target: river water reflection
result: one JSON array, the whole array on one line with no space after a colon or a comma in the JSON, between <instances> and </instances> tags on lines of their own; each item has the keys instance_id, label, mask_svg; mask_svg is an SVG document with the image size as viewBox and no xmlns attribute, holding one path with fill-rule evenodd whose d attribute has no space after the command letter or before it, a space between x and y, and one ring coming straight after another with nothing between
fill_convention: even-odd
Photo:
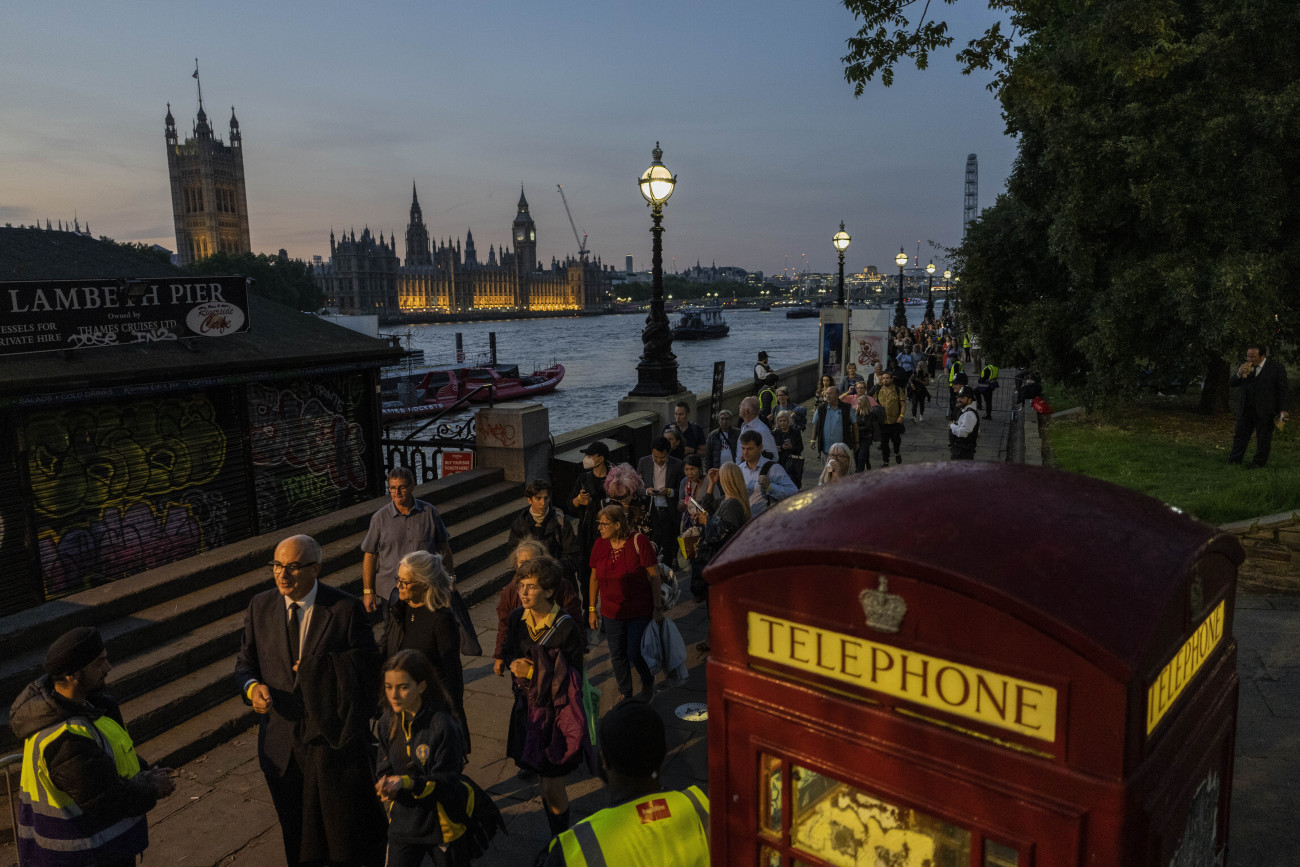
<instances>
[{"instance_id":1,"label":"river water reflection","mask_svg":"<svg viewBox=\"0 0 1300 867\"><path fill-rule=\"evenodd\" d=\"M425 364L452 363L455 359L455 334L461 332L467 357L472 360L489 349L489 332L495 332L500 364L517 364L524 373L557 361L565 366L566 376L556 391L536 399L548 407L552 433L561 433L617 416L617 403L636 385L645 314L619 314L601 316L420 325L410 327L411 347L425 350ZM729 385L751 382L758 351L768 351L770 364L777 369L817 357L818 319L787 319L783 313L740 310L725 313L730 332L724 339L674 342L673 348L679 363L678 380L690 391L701 392L710 389L714 361L726 361L725 381ZM920 322L924 307L910 307L908 320Z\"/></svg>"}]
</instances>

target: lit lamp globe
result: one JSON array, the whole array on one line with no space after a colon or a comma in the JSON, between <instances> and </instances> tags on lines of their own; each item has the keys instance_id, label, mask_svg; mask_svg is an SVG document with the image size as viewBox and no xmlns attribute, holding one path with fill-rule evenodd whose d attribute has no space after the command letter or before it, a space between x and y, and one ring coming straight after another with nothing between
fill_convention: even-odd
<instances>
[{"instance_id":1,"label":"lit lamp globe","mask_svg":"<svg viewBox=\"0 0 1300 867\"><path fill-rule=\"evenodd\" d=\"M907 263L909 258L902 248L900 248L900 253L895 256L895 261L900 270L904 268Z\"/></svg>"},{"instance_id":2,"label":"lit lamp globe","mask_svg":"<svg viewBox=\"0 0 1300 867\"><path fill-rule=\"evenodd\" d=\"M931 261L926 268L927 274L931 276L935 273L936 269L935 265Z\"/></svg>"},{"instance_id":3,"label":"lit lamp globe","mask_svg":"<svg viewBox=\"0 0 1300 867\"><path fill-rule=\"evenodd\" d=\"M653 160L649 168L643 173L638 182L640 191L647 203L653 206L661 206L671 197L677 179L662 163L662 151L657 142L652 154Z\"/></svg>"},{"instance_id":4,"label":"lit lamp globe","mask_svg":"<svg viewBox=\"0 0 1300 867\"><path fill-rule=\"evenodd\" d=\"M844 225L842 222L839 230L833 237L833 243L838 252L842 253L847 249L851 242L851 237L844 229Z\"/></svg>"}]
</instances>

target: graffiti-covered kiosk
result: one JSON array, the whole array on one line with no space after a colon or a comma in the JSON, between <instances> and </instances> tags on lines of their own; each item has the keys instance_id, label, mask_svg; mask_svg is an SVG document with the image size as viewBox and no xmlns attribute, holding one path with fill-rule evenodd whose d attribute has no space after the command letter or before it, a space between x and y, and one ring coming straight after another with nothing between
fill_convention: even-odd
<instances>
[{"instance_id":1,"label":"graffiti-covered kiosk","mask_svg":"<svg viewBox=\"0 0 1300 867\"><path fill-rule=\"evenodd\" d=\"M151 278L0 283L0 614L8 613L371 499L380 493L378 369L396 354L388 344L247 293L245 278L206 278L174 273Z\"/></svg>"},{"instance_id":2,"label":"graffiti-covered kiosk","mask_svg":"<svg viewBox=\"0 0 1300 867\"><path fill-rule=\"evenodd\" d=\"M1062 472L1002 463L925 464L860 475L789 498L735 536L709 566L712 653L708 669L713 864L900 867L1225 864L1238 683L1232 629L1236 572L1243 554L1236 540L1137 493Z\"/></svg>"}]
</instances>

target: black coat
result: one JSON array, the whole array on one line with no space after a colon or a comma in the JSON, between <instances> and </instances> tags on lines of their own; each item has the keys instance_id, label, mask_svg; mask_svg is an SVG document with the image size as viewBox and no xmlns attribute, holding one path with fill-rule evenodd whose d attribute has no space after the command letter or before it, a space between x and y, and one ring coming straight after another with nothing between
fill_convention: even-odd
<instances>
[{"instance_id":1,"label":"black coat","mask_svg":"<svg viewBox=\"0 0 1300 867\"><path fill-rule=\"evenodd\" d=\"M670 456L666 459L665 474L665 486L670 489L666 495L670 504L674 502L684 476L684 462ZM643 481L647 490L654 487L654 464L652 456L645 456L638 461L637 470Z\"/></svg>"},{"instance_id":2,"label":"black coat","mask_svg":"<svg viewBox=\"0 0 1300 867\"><path fill-rule=\"evenodd\" d=\"M290 860L326 860L381 864L385 829L382 810L374 790L372 753L363 734L336 746L328 743L326 737L303 734L330 728L328 721L310 719L290 654L284 601L278 591L272 588L253 597L246 612L243 639L235 670L236 688L248 702L244 684L253 679L265 685L272 695L272 707L258 719L258 757L280 816L307 817L311 820L294 835L285 832L286 857ZM359 598L320 582L300 657L346 656L369 674L369 684L358 682L351 694L337 696L336 712L350 719L370 716L376 692L374 684L380 667L379 652ZM285 775L291 764L296 765L301 775Z\"/></svg>"},{"instance_id":3,"label":"black coat","mask_svg":"<svg viewBox=\"0 0 1300 867\"><path fill-rule=\"evenodd\" d=\"M1228 386L1242 389L1243 397L1240 413L1245 414L1248 405L1253 404L1254 416L1253 421L1261 422L1269 420L1287 407L1288 385L1285 367L1277 361L1267 358L1262 367L1253 375L1241 379L1235 371Z\"/></svg>"},{"instance_id":4,"label":"black coat","mask_svg":"<svg viewBox=\"0 0 1300 867\"><path fill-rule=\"evenodd\" d=\"M389 805L389 839L394 842L435 845L443 842L442 827L437 807L441 804L451 815L464 814L468 791L458 782L463 753L460 724L444 710L435 708L432 702L425 701L413 720L408 719L409 739L401 723L394 725L394 713L387 709L377 725L379 745L376 773L378 777L393 775L411 777L412 787L398 792Z\"/></svg>"},{"instance_id":5,"label":"black coat","mask_svg":"<svg viewBox=\"0 0 1300 867\"><path fill-rule=\"evenodd\" d=\"M582 565L582 554L577 536L567 518L555 508L549 509L540 526L533 520L530 509L526 507L511 525L509 541L512 547L526 539L533 538L545 545L550 555L560 563L566 577L574 577Z\"/></svg>"},{"instance_id":6,"label":"black coat","mask_svg":"<svg viewBox=\"0 0 1300 867\"><path fill-rule=\"evenodd\" d=\"M83 810L101 819L111 821L143 815L155 806L157 799L153 785L136 778L125 778L118 774L115 763L96 742L88 738L66 733L45 748L46 765L53 785L67 795ZM86 705L76 705L56 692L49 675L44 675L24 689L11 707L10 726L19 740L23 741L40 730L74 717L84 718L92 723L101 716L107 716L122 726L123 719L117 702L105 692L96 693L88 697ZM141 758L142 770L148 766Z\"/></svg>"},{"instance_id":7,"label":"black coat","mask_svg":"<svg viewBox=\"0 0 1300 867\"><path fill-rule=\"evenodd\" d=\"M389 607L384 626L381 648L385 661L403 649L418 650L428 658L440 680L450 697L459 722L465 726L463 665L460 655L460 635L459 626L449 607L431 610L422 605L412 606L399 599Z\"/></svg>"}]
</instances>

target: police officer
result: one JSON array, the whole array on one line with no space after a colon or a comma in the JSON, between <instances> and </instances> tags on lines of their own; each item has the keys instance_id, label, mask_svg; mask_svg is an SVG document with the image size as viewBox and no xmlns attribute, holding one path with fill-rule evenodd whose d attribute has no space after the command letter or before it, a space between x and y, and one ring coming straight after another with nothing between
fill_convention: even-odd
<instances>
[{"instance_id":1,"label":"police officer","mask_svg":"<svg viewBox=\"0 0 1300 867\"><path fill-rule=\"evenodd\" d=\"M28 686L11 707L11 727L19 739L25 741L19 811L19 858L24 867L112 867L132 865L148 844L146 813L176 788L167 768L145 769L123 724L119 705L103 690L110 665L99 630L81 626L62 635L48 650L45 665L46 674Z\"/></svg>"},{"instance_id":2,"label":"police officer","mask_svg":"<svg viewBox=\"0 0 1300 867\"><path fill-rule=\"evenodd\" d=\"M951 460L973 460L975 455L980 419L979 414L972 405L976 393L968 386L963 386L955 393L958 412L957 420L950 424L949 447Z\"/></svg>"},{"instance_id":3,"label":"police officer","mask_svg":"<svg viewBox=\"0 0 1300 867\"><path fill-rule=\"evenodd\" d=\"M604 716L599 729L600 776L607 784L611 805L554 838L545 863L548 867L611 865L622 867L705 867L710 863L708 828L708 797L695 785L684 791L660 791L659 771L666 752L665 728L657 712L645 702L623 702Z\"/></svg>"}]
</instances>

